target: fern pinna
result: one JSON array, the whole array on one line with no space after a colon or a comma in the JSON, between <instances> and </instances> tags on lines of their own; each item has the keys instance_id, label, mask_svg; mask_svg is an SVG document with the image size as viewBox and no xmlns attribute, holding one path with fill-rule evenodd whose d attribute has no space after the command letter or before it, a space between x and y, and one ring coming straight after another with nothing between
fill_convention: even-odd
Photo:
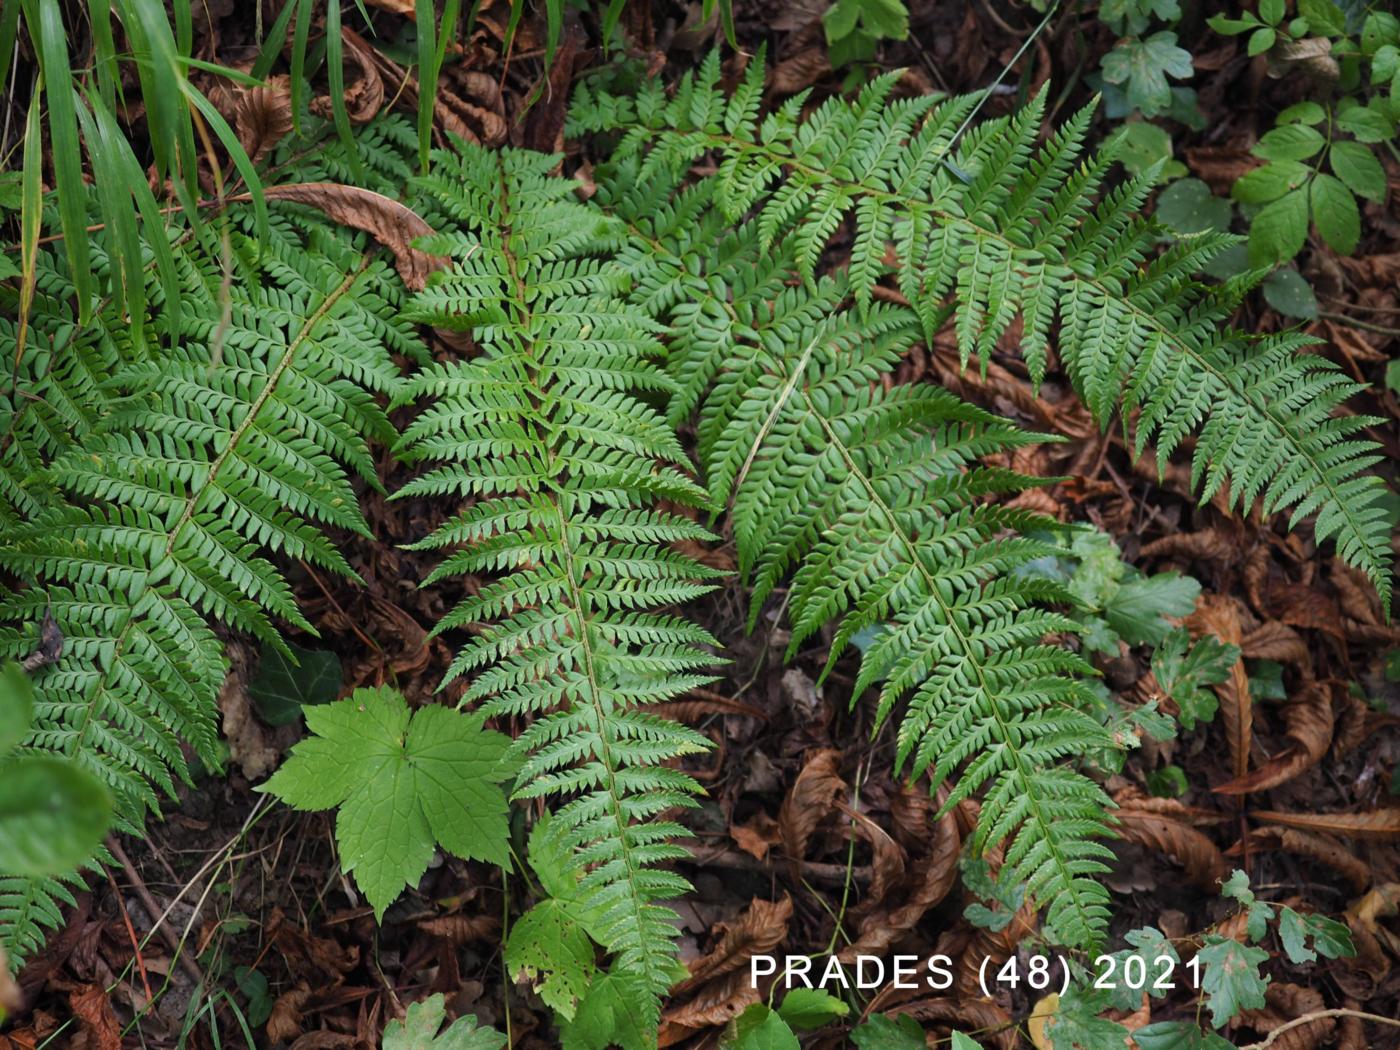
<instances>
[{"instance_id":1,"label":"fern pinna","mask_svg":"<svg viewBox=\"0 0 1400 1050\"><path fill-rule=\"evenodd\" d=\"M0 546L0 567L26 584L0 601L5 656L26 655L45 612L51 612L64 637L62 658L36 674L36 725L24 748L68 755L112 787L120 831L138 831L188 772L183 743L210 767L220 764L214 714L226 664L214 624L244 631L273 646L284 646L275 620L311 630L273 556L299 559L348 576L355 574L323 530L328 525L367 535L350 476L378 485L366 439L391 440L393 432L373 395L392 392L399 380L392 353L420 353L415 336L396 316L396 276L359 238L349 239L293 208L281 208L264 241L230 230L231 296L224 299L223 248L212 225L178 255L185 297L174 332L150 321L143 353L129 337L129 319L99 310L95 339L69 325L59 336L97 356L71 356L61 372L46 352L25 353L34 371L23 375L9 407L6 477L13 480L20 454L30 475L6 487L13 519ZM63 880L17 879L0 875L0 935L13 955L27 956L59 918L59 902L71 899ZM65 397L86 406L68 436L56 432L50 421ZM154 286L149 298L162 324L173 320Z\"/></svg>"},{"instance_id":2,"label":"fern pinna","mask_svg":"<svg viewBox=\"0 0 1400 1050\"><path fill-rule=\"evenodd\" d=\"M764 63L756 60L731 96L721 89L717 54L667 96L658 77L623 95L583 87L570 112L572 132L620 131L616 157L644 156L642 175L661 169L681 172L704 154L715 157L713 200L733 223L752 213L765 251L781 236L791 238L800 274L810 283L827 243L853 214L850 280L855 301L866 308L893 249L898 287L917 313L928 338L951 313L964 365L974 354L983 361L1020 320L1020 347L1035 382L1045 375L1052 338L1076 389L1103 427L1117 408L1135 427L1135 455L1154 442L1161 463L1194 432L1193 478L1205 500L1228 484L1232 502L1270 512L1292 508L1291 525L1311 515L1317 540L1334 539L1341 557L1367 574L1388 608L1391 592L1391 559L1383 483L1365 471L1377 461L1376 445L1360 433L1375 419L1343 413L1343 402L1362 388L1324 359L1305 351L1315 340L1296 333L1255 337L1228 326L1229 317L1262 273L1212 287L1195 280L1200 266L1239 239L1214 232L1180 240L1159 254L1160 228L1139 214L1157 175L1151 170L1103 193L1112 151L1084 152L1091 110L1078 112L1038 147L1036 141L1044 115L1044 91L1014 116L984 121L964 133L978 97L889 99L899 74L877 77L851 101L833 97L803 117L806 92L759 119Z\"/></svg>"},{"instance_id":3,"label":"fern pinna","mask_svg":"<svg viewBox=\"0 0 1400 1050\"><path fill-rule=\"evenodd\" d=\"M726 233L704 183L678 192L658 171L642 181L635 161L597 168L598 200L633 230L632 246L623 252L637 299L670 321L668 369L678 385L671 412L678 421L699 407L698 449L715 505L730 504L741 569L753 584L750 627L776 586L793 573L786 604L793 631L788 656L831 621L839 622L829 649L828 669L855 637L870 638L853 697L878 684L878 721L884 722L901 696L910 697L897 734L897 764L937 784L959 772L948 806L986 786L976 846L983 851L1004 844L1009 869L1047 909L1048 933L1067 943L1087 944L1102 937L1108 920L1107 893L1094 877L1105 871L1108 799L1095 783L1066 763L1112 744L1081 678L1092 669L1070 651L1041 640L1074 624L1045 605L1069 600L1060 589L1015 571L1051 548L1013 533L1046 528L1045 518L988 500L1039 481L975 463L980 457L1040 440L930 384L883 385L921 331L911 310L875 302L862 314L846 307L852 294L844 277L797 283L790 239L765 250L754 223Z\"/></svg>"},{"instance_id":4,"label":"fern pinna","mask_svg":"<svg viewBox=\"0 0 1400 1050\"><path fill-rule=\"evenodd\" d=\"M491 576L434 629L480 625L455 658L447 680L471 675L462 700L491 716L529 720L516 739L516 799L559 798L551 833L587 867L579 888L585 910L598 917L589 927L614 957L612 971L630 990L620 997L654 1041L660 997L676 977L673 913L656 902L688 891L686 880L659 866L686 855L672 840L685 833L665 812L692 803L696 782L666 762L709 746L705 736L645 710L709 679L711 636L697 625L657 609L700 596L715 574L670 545L709 536L703 527L658 505L700 506L706 495L678 466L685 458L674 434L644 396L671 386L652 361L661 351L656 324L616 294L622 274L605 256L616 237L603 215L574 199L572 182L546 176L558 159L528 152L493 153L463 143L459 156L441 155L423 187L466 233L440 239L429 248L456 261L411 304L416 319L471 332L476 351L466 359L428 368L411 382L401 397L433 400L405 432L400 447L409 460L439 464L401 490L398 496L453 496L466 505L418 546L453 551L424 583L465 574Z\"/></svg>"}]
</instances>

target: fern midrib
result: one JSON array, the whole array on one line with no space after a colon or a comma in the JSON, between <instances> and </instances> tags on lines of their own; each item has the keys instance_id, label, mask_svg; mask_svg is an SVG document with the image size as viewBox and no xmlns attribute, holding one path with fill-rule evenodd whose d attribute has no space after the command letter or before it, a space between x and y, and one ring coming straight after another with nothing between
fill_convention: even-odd
<instances>
[{"instance_id":1,"label":"fern midrib","mask_svg":"<svg viewBox=\"0 0 1400 1050\"><path fill-rule=\"evenodd\" d=\"M1364 529L1352 515L1348 504L1338 492L1329 475L1310 452L1301 431L1295 430L1267 404L1258 402L1248 390L1217 369L1208 359L1153 314L1145 311L1133 300L1111 289L1102 282L1071 271L1073 278L1120 302L1125 302L1139 319L1144 319L1174 347L1253 407L1287 437L1297 454L1306 460L1330 496L1331 502L1341 510L1357 535L1364 535ZM819 180L884 201L900 204L912 211L919 211L942 220L960 222L982 235L999 242L1008 249L1010 258L1015 258L1015 250L1024 249L996 230L977 224L967 217L954 214L917 198L869 186L862 182L842 179L823 169L809 167L795 157L783 158L754 144L733 136L708 132L692 132L719 149L729 148L763 157ZM646 128L654 137L657 129Z\"/></svg>"},{"instance_id":2,"label":"fern midrib","mask_svg":"<svg viewBox=\"0 0 1400 1050\"><path fill-rule=\"evenodd\" d=\"M1034 822L1042 831L1042 837L1085 929L1093 930L1095 923L1076 890L1076 880L1059 849L1051 832L1051 824L1042 814L1025 758L1013 741L994 690L990 686L983 666L952 610L942 599L936 581L921 558L912 538L902 527L892 509L879 494L873 482L859 466L824 414L813 409L808 401L808 414L817 420L833 446L837 449L850 473L859 480L872 504L878 508L903 546L925 582L925 589L937 605L962 650L962 655L974 667L981 690L991 701L990 705L1000 743L1012 756L1030 804Z\"/></svg>"},{"instance_id":3,"label":"fern midrib","mask_svg":"<svg viewBox=\"0 0 1400 1050\"><path fill-rule=\"evenodd\" d=\"M199 501L214 482L219 469L235 449L273 393L278 382L317 323L350 288L368 263L369 256L364 256L359 268L351 272L307 320L292 341L242 423L234 430L224 451L216 458L203 484L187 497L185 507L169 535L164 552L166 557L170 556L180 533L192 517ZM82 726L76 738L75 751L81 751L88 743L86 737L101 699L108 690L110 677L124 653L133 623L136 601L127 604L125 621L113 647L113 655L91 693L84 714ZM154 567L143 572L147 581ZM142 584L142 595L149 586L148 582Z\"/></svg>"},{"instance_id":4,"label":"fern midrib","mask_svg":"<svg viewBox=\"0 0 1400 1050\"><path fill-rule=\"evenodd\" d=\"M223 466L233 455L244 435L251 428L262 408L274 393L282 376L290 366L297 352L310 337L312 330L352 286L368 265L370 256L366 253L357 268L350 272L306 320L269 376L263 389L250 407L244 419L234 430L224 450L219 453L211 465L205 482L188 502L170 532L165 549L166 557L171 554L182 530L197 510L199 501L214 485Z\"/></svg>"},{"instance_id":5,"label":"fern midrib","mask_svg":"<svg viewBox=\"0 0 1400 1050\"><path fill-rule=\"evenodd\" d=\"M577 582L574 556L568 536L569 521L558 499L548 494L559 524L563 567L568 590L570 608L578 630L589 693L589 702L597 722L602 764L606 773L608 802L617 831L617 839L626 874L627 898L637 931L639 945L648 961L652 955L643 932L646 925L637 888L638 870L627 835L628 822L621 808L621 798L617 787L616 770L607 733L607 714L601 702L601 687L591 642L592 634L585 614L586 600ZM524 279L520 276L518 261L510 246L512 230L509 186L502 156L496 153L500 189L499 202L503 215L500 225L502 254L506 261L515 296L511 306L524 330L529 330L530 313ZM533 423L538 438L546 450L548 477L558 477L561 472L557 466L557 448L541 421ZM540 367L533 354L535 343L532 339L528 358L533 368L537 393L543 394L536 383Z\"/></svg>"}]
</instances>

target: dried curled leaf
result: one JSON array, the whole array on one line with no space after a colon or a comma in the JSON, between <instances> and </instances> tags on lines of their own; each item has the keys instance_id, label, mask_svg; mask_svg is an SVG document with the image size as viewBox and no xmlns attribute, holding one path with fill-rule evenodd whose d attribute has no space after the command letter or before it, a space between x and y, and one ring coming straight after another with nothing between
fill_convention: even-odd
<instances>
[{"instance_id":1,"label":"dried curled leaf","mask_svg":"<svg viewBox=\"0 0 1400 1050\"><path fill-rule=\"evenodd\" d=\"M1365 891L1373 881L1372 868L1331 836L1282 827L1266 826L1253 829L1249 835L1249 846L1252 851L1275 850L1309 858L1329 867L1345 876L1358 893ZM1231 848L1230 853L1238 852L1237 846Z\"/></svg>"},{"instance_id":2,"label":"dried curled leaf","mask_svg":"<svg viewBox=\"0 0 1400 1050\"><path fill-rule=\"evenodd\" d=\"M948 812L935 821L936 808L926 795L906 791L897 796L890 812L897 834L902 842L927 844L927 850L913 862L903 883L901 899L870 911L862 918L855 941L839 954L843 962L852 960L859 955L881 954L901 936L915 926L926 913L944 899L956 883L960 840L954 815Z\"/></svg>"},{"instance_id":3,"label":"dried curled leaf","mask_svg":"<svg viewBox=\"0 0 1400 1050\"><path fill-rule=\"evenodd\" d=\"M811 754L784 801L780 810L778 820L785 851L794 864L802 860L811 836L817 827L835 808L836 802L848 789L839 774L840 751L824 748Z\"/></svg>"},{"instance_id":4,"label":"dried curled leaf","mask_svg":"<svg viewBox=\"0 0 1400 1050\"><path fill-rule=\"evenodd\" d=\"M1315 831L1340 835L1352 838L1383 840L1400 837L1400 807L1377 810L1365 813L1303 814L1262 810L1256 811L1251 815L1258 821L1308 831Z\"/></svg>"},{"instance_id":5,"label":"dried curled leaf","mask_svg":"<svg viewBox=\"0 0 1400 1050\"><path fill-rule=\"evenodd\" d=\"M1203 888L1215 890L1218 882L1229 871L1226 862L1218 847L1205 835L1186 824L1166 816L1140 810L1126 809L1118 811L1119 824L1117 830L1123 839L1170 856L1183 866L1191 879Z\"/></svg>"},{"instance_id":6,"label":"dried curled leaf","mask_svg":"<svg viewBox=\"0 0 1400 1050\"><path fill-rule=\"evenodd\" d=\"M1297 699L1283 708L1287 737L1292 741L1292 745L1249 774L1212 788L1216 793L1237 795L1267 790L1287 782L1318 763L1326 753L1332 741L1334 726L1334 713L1331 690L1327 686L1310 681Z\"/></svg>"},{"instance_id":7,"label":"dried curled leaf","mask_svg":"<svg viewBox=\"0 0 1400 1050\"><path fill-rule=\"evenodd\" d=\"M1227 681L1212 687L1219 697L1221 719L1226 731L1230 749L1234 776L1238 778L1247 775L1252 737L1252 702L1242 657L1237 660ZM1233 599L1221 595L1208 593L1202 595L1195 610L1184 622L1194 638L1209 633L1224 642L1238 647L1243 644L1238 605Z\"/></svg>"},{"instance_id":8,"label":"dried curled leaf","mask_svg":"<svg viewBox=\"0 0 1400 1050\"><path fill-rule=\"evenodd\" d=\"M673 999L690 998L665 1012L664 1020L670 1024L692 1029L725 1024L759 999L759 992L750 982L748 968L752 956L769 954L785 940L793 908L791 897L785 894L778 902L768 902L755 898L740 919L725 927L721 940L710 953L690 965L690 975L673 989Z\"/></svg>"},{"instance_id":9,"label":"dried curled leaf","mask_svg":"<svg viewBox=\"0 0 1400 1050\"><path fill-rule=\"evenodd\" d=\"M366 232L394 253L396 268L408 289L417 291L423 288L429 275L446 264L446 259L430 255L412 246L412 241L435 232L424 220L408 207L384 195L357 187L336 183L300 183L266 188L265 195L268 199L292 201L317 208L334 221Z\"/></svg>"}]
</instances>

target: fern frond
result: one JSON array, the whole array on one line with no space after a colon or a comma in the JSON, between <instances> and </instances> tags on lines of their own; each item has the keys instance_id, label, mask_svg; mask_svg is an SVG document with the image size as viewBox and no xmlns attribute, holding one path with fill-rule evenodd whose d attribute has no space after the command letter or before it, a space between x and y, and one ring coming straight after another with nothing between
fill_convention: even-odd
<instances>
[{"instance_id":1,"label":"fern frond","mask_svg":"<svg viewBox=\"0 0 1400 1050\"><path fill-rule=\"evenodd\" d=\"M488 572L496 577L452 611L438 628L481 625L454 660L448 678L469 678L463 700L490 715L530 716L513 749L521 764L514 797L561 799L551 830L587 867L579 889L617 973L635 981L654 1031L661 996L676 977L674 914L659 902L689 890L684 879L663 867L687 853L673 841L686 833L667 813L694 804L695 780L665 763L708 748L707 737L644 710L707 680L713 639L697 626L659 610L708 591L715 574L669 545L709 533L657 504L703 505L706 494L680 468L685 458L673 431L639 394L671 387L655 364L658 326L616 294L626 274L602 258L618 231L599 212L575 201L570 182L546 176L555 158L511 150L495 154L463 143L460 156L440 156L422 185L467 233L433 245L456 261L413 301L412 317L472 332L477 356L424 370L400 397L432 400L402 436L401 452L412 460L438 464L397 496L452 494L468 506L416 546L454 551L432 576Z\"/></svg>"},{"instance_id":2,"label":"fern frond","mask_svg":"<svg viewBox=\"0 0 1400 1050\"><path fill-rule=\"evenodd\" d=\"M741 570L752 585L750 628L773 589L790 577L787 605L792 629L789 656L828 623L836 623L827 669L858 634L870 638L853 695L877 686L877 721L884 722L902 696L909 700L898 734L898 765L937 784L956 775L951 805L985 787L977 848L1003 847L1010 869L1048 909L1049 929L1068 943L1093 944L1107 930L1107 892L1095 877L1106 871L1109 800L1094 782L1065 763L1112 745L1081 679L1093 669L1067 650L1041 641L1048 634L1074 630L1071 620L1046 608L1070 600L1060 589L1018 574L1018 569L1050 548L1018 534L1047 527L1045 519L988 500L1039 482L1010 472L976 465L979 458L1041 440L932 386L884 383L921 331L916 314L881 302L848 310L853 294L846 280L827 277L792 285L802 247L791 240L767 245L757 223L714 238L705 220L676 222L701 195L676 189L673 176L624 160L595 172L599 203L629 226L636 297L670 324L668 369L678 382L678 419L698 408L697 445L714 505L729 505Z\"/></svg>"},{"instance_id":3,"label":"fern frond","mask_svg":"<svg viewBox=\"0 0 1400 1050\"><path fill-rule=\"evenodd\" d=\"M1358 388L1326 360L1302 351L1309 341L1295 335L1255 338L1226 324L1234 304L1262 274L1221 291L1195 279L1200 264L1233 240L1220 234L1191 239L1158 256L1159 230L1138 214L1153 182L1148 174L1101 193L1113 157L1083 150L1090 112L1084 109L1037 147L1045 93L1013 117L985 121L954 142L973 98L887 102L892 80L876 79L851 100L832 98L803 118L799 105L787 105L761 119L745 101L730 118L715 55L668 96L654 79L629 99L583 87L570 113L573 132L622 131L613 163L631 166L643 183L664 172L678 178L699 155L714 155L719 165L709 192L731 218L753 213L764 247L789 240L800 274L810 282L819 257L840 225L854 226L850 277L856 302L867 309L890 247L896 252L899 287L920 317L927 339L951 312L962 362L976 357L985 365L992 348L1021 320L1023 353L1037 382L1044 376L1052 329L1058 326L1058 348L1077 392L1105 428L1116 409L1128 420L1138 408L1136 451L1155 439L1164 458L1190 433L1197 435L1191 469L1205 499L1228 482L1234 501L1270 512L1291 509L1290 528L1312 515L1318 540L1333 539L1343 559L1366 573L1389 608L1392 570L1383 482L1365 471L1377 461L1377 446L1361 433L1374 420L1344 413L1343 404ZM764 73L757 61L733 97L749 99Z\"/></svg>"},{"instance_id":4,"label":"fern frond","mask_svg":"<svg viewBox=\"0 0 1400 1050\"><path fill-rule=\"evenodd\" d=\"M26 452L23 492L44 491L44 499L14 500L17 520L5 532L0 565L27 586L0 599L0 619L10 625L0 641L6 656L27 655L46 610L65 636L62 659L36 676L35 726L21 750L67 755L111 786L119 830L136 833L189 773L183 747L217 768L216 699L226 673L223 645L210 624L242 630L285 650L276 621L311 630L274 558L300 559L353 578L354 572L324 530L330 526L368 535L351 482L351 471L378 486L367 443L394 435L374 396L394 394L399 380L392 353L424 354L411 330L398 317L393 271L364 252L363 240L282 215L261 244L234 228L229 237L239 278L226 290L219 244L190 239L178 258L187 298L180 313L160 312L174 345L158 354L127 352L117 341L129 323L100 314L96 333L73 333L96 357L74 356L59 372L43 352L25 356L44 374L21 381L48 394L41 410L11 410L12 451ZM18 958L35 947L38 927L52 924L60 894L48 883L9 879L14 907L0 908L0 935ZM44 439L59 390L82 408L67 431Z\"/></svg>"}]
</instances>

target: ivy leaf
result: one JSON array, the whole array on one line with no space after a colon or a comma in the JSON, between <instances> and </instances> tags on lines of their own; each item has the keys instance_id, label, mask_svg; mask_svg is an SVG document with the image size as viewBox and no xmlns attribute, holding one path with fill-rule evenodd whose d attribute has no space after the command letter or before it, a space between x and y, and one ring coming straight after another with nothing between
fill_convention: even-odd
<instances>
[{"instance_id":1,"label":"ivy leaf","mask_svg":"<svg viewBox=\"0 0 1400 1050\"><path fill-rule=\"evenodd\" d=\"M1348 927L1343 924L1316 914L1301 914L1290 908L1282 907L1279 924L1279 934L1286 954L1290 961L1296 964L1315 961L1319 953L1329 958L1335 958L1355 955L1355 950ZM1307 938L1312 938L1315 950L1306 947Z\"/></svg>"},{"instance_id":2,"label":"ivy leaf","mask_svg":"<svg viewBox=\"0 0 1400 1050\"><path fill-rule=\"evenodd\" d=\"M1313 219L1321 236L1332 249L1340 254L1349 255L1355 250L1360 237L1360 216L1355 198L1350 190L1337 177L1319 173L1314 179L1311 186L1311 195Z\"/></svg>"},{"instance_id":3,"label":"ivy leaf","mask_svg":"<svg viewBox=\"0 0 1400 1050\"><path fill-rule=\"evenodd\" d=\"M482 719L438 705L411 714L401 693L385 687L358 690L344 701L305 709L310 736L295 746L286 762L260 789L301 810L322 810L340 806L335 827L345 872L352 873L381 920L385 909L403 890L421 880L437 844L459 857L508 866L508 806L500 783L510 775L501 764L509 742L505 735L482 729Z\"/></svg>"},{"instance_id":4,"label":"ivy leaf","mask_svg":"<svg viewBox=\"0 0 1400 1050\"><path fill-rule=\"evenodd\" d=\"M1209 722L1214 718L1219 700L1207 687L1225 681L1238 658L1239 649L1207 634L1193 644L1186 630L1179 628L1170 632L1154 652L1151 665L1154 676L1164 692L1177 703L1181 723L1188 731L1194 729L1197 721Z\"/></svg>"},{"instance_id":5,"label":"ivy leaf","mask_svg":"<svg viewBox=\"0 0 1400 1050\"><path fill-rule=\"evenodd\" d=\"M1176 45L1177 37L1173 31L1163 31L1143 39L1132 38L1120 40L1113 50L1103 58L1102 67L1105 81L1123 86L1129 104L1149 117L1168 112L1173 102L1168 76L1180 79L1190 78L1194 72L1190 53Z\"/></svg>"},{"instance_id":6,"label":"ivy leaf","mask_svg":"<svg viewBox=\"0 0 1400 1050\"><path fill-rule=\"evenodd\" d=\"M778 1013L790 1027L800 1030L809 1030L819 1028L831 1021L847 1015L850 1009L846 1003L819 989L795 988L787 993L778 1009Z\"/></svg>"},{"instance_id":7,"label":"ivy leaf","mask_svg":"<svg viewBox=\"0 0 1400 1050\"><path fill-rule=\"evenodd\" d=\"M735 1039L729 1044L732 1050L800 1050L800 1045L792 1029L780 1015L762 1003L754 1003L735 1019Z\"/></svg>"},{"instance_id":8,"label":"ivy leaf","mask_svg":"<svg viewBox=\"0 0 1400 1050\"><path fill-rule=\"evenodd\" d=\"M850 1036L852 1043L861 1050L926 1050L925 1032L916 1020L907 1014L892 1016L885 1014L873 1014L868 1020L852 1030ZM958 1050L980 1050L979 1045L963 1034L953 1033L954 1047Z\"/></svg>"},{"instance_id":9,"label":"ivy leaf","mask_svg":"<svg viewBox=\"0 0 1400 1050\"><path fill-rule=\"evenodd\" d=\"M1237 901L1247 909L1247 931L1251 940L1257 942L1263 938L1267 932L1267 924L1273 917L1274 911L1272 905L1258 900L1248 886L1248 877L1242 870L1236 869L1222 884L1222 895Z\"/></svg>"},{"instance_id":10,"label":"ivy leaf","mask_svg":"<svg viewBox=\"0 0 1400 1050\"><path fill-rule=\"evenodd\" d=\"M1116 964L1113 973L1121 976L1129 959L1138 958L1142 960L1142 973L1148 976L1145 987L1133 988L1126 979L1113 982L1108 992L1108 1003L1113 1009L1131 1011L1141 1006L1141 995L1145 990L1154 998L1163 998L1168 990L1154 987L1157 975L1166 967L1157 960L1170 959L1173 973L1180 959L1174 947L1161 931L1152 927L1144 927L1127 932L1125 939L1130 947L1112 954Z\"/></svg>"},{"instance_id":11,"label":"ivy leaf","mask_svg":"<svg viewBox=\"0 0 1400 1050\"><path fill-rule=\"evenodd\" d=\"M1099 19L1120 35L1140 35L1149 25L1154 15L1163 22L1174 22L1180 18L1181 12L1177 0L1102 0L1099 9Z\"/></svg>"},{"instance_id":12,"label":"ivy leaf","mask_svg":"<svg viewBox=\"0 0 1400 1050\"><path fill-rule=\"evenodd\" d=\"M1291 260L1301 249L1306 239L1308 226L1308 196L1306 190L1298 189L1265 206L1252 220L1249 238L1249 255L1251 265L1265 267Z\"/></svg>"},{"instance_id":13,"label":"ivy leaf","mask_svg":"<svg viewBox=\"0 0 1400 1050\"><path fill-rule=\"evenodd\" d=\"M476 1017L468 1015L460 1018L439 1033L446 1014L443 994L435 994L427 999L408 1006L405 1019L392 1021L385 1027L381 1046L383 1050L500 1050L506 1045L507 1037L493 1029L477 1027Z\"/></svg>"},{"instance_id":14,"label":"ivy leaf","mask_svg":"<svg viewBox=\"0 0 1400 1050\"><path fill-rule=\"evenodd\" d=\"M1260 976L1258 967L1269 959L1269 953L1262 949L1244 945L1232 939L1209 936L1207 945L1198 954L1202 967L1202 988L1207 993L1213 1027L1220 1028L1244 1009L1262 1008L1266 1005L1265 992L1270 978Z\"/></svg>"},{"instance_id":15,"label":"ivy leaf","mask_svg":"<svg viewBox=\"0 0 1400 1050\"><path fill-rule=\"evenodd\" d=\"M271 726L280 726L292 723L300 716L304 707L323 704L334 700L341 687L343 675L340 659L334 653L326 650L309 650L287 641L286 648L296 659L296 663L291 662L280 647L264 646L258 673L248 687L248 694L254 702L260 717Z\"/></svg>"},{"instance_id":16,"label":"ivy leaf","mask_svg":"<svg viewBox=\"0 0 1400 1050\"><path fill-rule=\"evenodd\" d=\"M1055 1011L1048 1021L1046 1029L1055 1050L1117 1050L1125 1045L1129 1032L1123 1025L1099 1016L1105 1008L1105 997L1100 993L1078 987L1072 987L1059 998Z\"/></svg>"},{"instance_id":17,"label":"ivy leaf","mask_svg":"<svg viewBox=\"0 0 1400 1050\"><path fill-rule=\"evenodd\" d=\"M106 832L112 816L112 798L106 786L93 775L66 758L35 756L0 762L0 781L5 789L0 794L0 854L6 874L36 877L53 876L75 869L94 854Z\"/></svg>"}]
</instances>

